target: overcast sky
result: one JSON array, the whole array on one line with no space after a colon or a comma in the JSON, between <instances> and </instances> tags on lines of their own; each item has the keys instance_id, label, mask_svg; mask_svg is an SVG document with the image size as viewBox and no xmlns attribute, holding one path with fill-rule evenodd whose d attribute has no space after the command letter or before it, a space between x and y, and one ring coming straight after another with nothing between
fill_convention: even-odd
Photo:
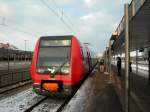
<instances>
[{"instance_id":1,"label":"overcast sky","mask_svg":"<svg viewBox=\"0 0 150 112\"><path fill-rule=\"evenodd\" d=\"M0 0L0 42L7 42L11 43L15 45L20 49L25 49L25 40L27 40L27 50L33 50L35 44L37 39L41 36L46 35L68 35L72 34L77 36L81 42L86 42L91 43L91 47L98 53L102 53L104 50L112 33L114 32L120 21L123 15L123 8L124 0Z\"/></svg>"}]
</instances>

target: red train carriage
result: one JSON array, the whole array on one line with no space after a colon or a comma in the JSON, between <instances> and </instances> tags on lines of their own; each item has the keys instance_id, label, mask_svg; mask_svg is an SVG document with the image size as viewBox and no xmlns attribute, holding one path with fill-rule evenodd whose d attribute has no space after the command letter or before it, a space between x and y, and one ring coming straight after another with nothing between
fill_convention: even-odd
<instances>
[{"instance_id":1,"label":"red train carriage","mask_svg":"<svg viewBox=\"0 0 150 112\"><path fill-rule=\"evenodd\" d=\"M91 58L91 55L88 49L88 48L83 45L81 45L75 36L44 36L46 37L41 37L37 42L33 55L32 62L30 69L31 79L32 79L34 91L39 94L46 95L57 94L64 95L68 94L67 95L71 94L72 90L84 77L89 71L93 65Z\"/></svg>"}]
</instances>

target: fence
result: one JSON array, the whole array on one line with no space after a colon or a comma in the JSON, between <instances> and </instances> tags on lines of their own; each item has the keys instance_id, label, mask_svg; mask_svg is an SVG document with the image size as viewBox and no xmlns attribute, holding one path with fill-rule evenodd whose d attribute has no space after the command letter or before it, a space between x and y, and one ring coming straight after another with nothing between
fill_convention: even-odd
<instances>
[{"instance_id":1,"label":"fence","mask_svg":"<svg viewBox=\"0 0 150 112\"><path fill-rule=\"evenodd\" d=\"M30 75L29 70L23 70L25 71L21 71L8 73L4 74L6 73L0 74L0 88L14 84L21 82L27 81L30 80Z\"/></svg>"}]
</instances>

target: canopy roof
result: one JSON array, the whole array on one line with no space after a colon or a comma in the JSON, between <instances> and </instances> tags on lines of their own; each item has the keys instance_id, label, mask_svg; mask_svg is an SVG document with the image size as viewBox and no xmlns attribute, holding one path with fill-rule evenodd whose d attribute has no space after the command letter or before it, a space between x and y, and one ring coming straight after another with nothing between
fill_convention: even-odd
<instances>
[{"instance_id":1,"label":"canopy roof","mask_svg":"<svg viewBox=\"0 0 150 112\"><path fill-rule=\"evenodd\" d=\"M142 6L141 6L137 12L130 20L129 25L130 47L130 51L131 51L142 48L149 47L150 47L150 0L146 0ZM111 36L111 40L115 40L114 41L112 45L112 47L115 53L119 53L120 51L124 52L125 38L125 33L123 29L122 31L118 36L117 34L114 38L114 35ZM121 49L121 50L118 49L122 48Z\"/></svg>"}]
</instances>

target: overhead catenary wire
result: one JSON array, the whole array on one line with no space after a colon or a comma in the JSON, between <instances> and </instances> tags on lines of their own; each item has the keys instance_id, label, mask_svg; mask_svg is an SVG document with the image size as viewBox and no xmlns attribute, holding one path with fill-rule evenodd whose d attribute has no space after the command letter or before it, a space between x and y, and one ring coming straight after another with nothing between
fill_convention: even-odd
<instances>
[{"instance_id":1,"label":"overhead catenary wire","mask_svg":"<svg viewBox=\"0 0 150 112\"><path fill-rule=\"evenodd\" d=\"M70 24L70 26L71 24L74 30L75 28L75 30L79 35L80 33L80 32L78 28L76 26L71 20L69 16L65 13L63 9L58 6L56 1L55 0L51 0L55 6L57 9L58 7L58 9L60 13L62 18L63 18L64 15L64 19L65 17Z\"/></svg>"},{"instance_id":2,"label":"overhead catenary wire","mask_svg":"<svg viewBox=\"0 0 150 112\"><path fill-rule=\"evenodd\" d=\"M18 28L14 28L21 31L18 32L27 33L33 36L34 35L35 36L36 35L36 37L38 33L39 34L41 34L41 32L38 32L36 31L37 34L31 33L32 32L34 32L32 28L30 28L26 25L21 25L19 24L15 21L11 19L5 18L7 17L0 16L0 17L2 21L0 24L1 26L5 26L4 25L8 27L12 26L16 26ZM28 30L29 31L26 30L27 28Z\"/></svg>"},{"instance_id":3,"label":"overhead catenary wire","mask_svg":"<svg viewBox=\"0 0 150 112\"><path fill-rule=\"evenodd\" d=\"M57 17L58 17L63 24L73 33L76 33L72 27L73 26L71 26L64 20L63 16L63 12L62 14L62 15L61 15L51 7L50 7L46 1L45 0L41 0L41 1L43 4L44 5ZM56 2L55 1L55 3L56 3Z\"/></svg>"},{"instance_id":4,"label":"overhead catenary wire","mask_svg":"<svg viewBox=\"0 0 150 112\"><path fill-rule=\"evenodd\" d=\"M47 4L48 3L44 1L46 0L41 0L41 1L43 4L44 5L57 17L61 20L61 23L62 21L64 25L65 24L68 29L72 31L70 32L74 32L74 30L64 21L63 16L61 16L52 8Z\"/></svg>"},{"instance_id":5,"label":"overhead catenary wire","mask_svg":"<svg viewBox=\"0 0 150 112\"><path fill-rule=\"evenodd\" d=\"M59 8L59 12L61 13L59 13L53 8L44 0L41 0L44 5L53 13L54 13L54 15L58 17L63 24L73 33L77 34L77 31L73 30L75 29L74 26L74 25L67 15L65 14L63 10L61 10L55 1L56 0L52 0L52 1L56 8ZM15 23L14 22L10 20L5 18L5 17L0 16L1 19L2 17L2 22L0 22L0 25L6 27L7 27L16 31L30 35L34 36L36 35L28 31L22 29L22 28L18 28L18 27L19 26L20 27L20 26L23 27L20 25L18 25L17 26L17 27L13 27L16 26L16 25L10 25L7 23L11 22ZM26 28L24 29L28 29L30 28ZM67 18L67 22L66 20Z\"/></svg>"},{"instance_id":6,"label":"overhead catenary wire","mask_svg":"<svg viewBox=\"0 0 150 112\"><path fill-rule=\"evenodd\" d=\"M44 5L57 17L58 17L63 24L68 28L68 31L69 29L72 33L77 34L77 31L74 30L74 25L71 21L68 16L67 17L63 10L61 10L55 1L56 0L52 0L52 1L56 8L58 8L60 13L59 13L54 9L51 7L50 6L45 0L41 0L43 4ZM34 36L33 35L35 36L36 35L32 33L27 31L21 30L23 28L19 29L21 28L15 28L13 27L12 29L12 25L6 24L8 20L8 22L12 22L15 23L13 21L9 20L4 17L0 16L1 20L2 18L2 23L1 21L0 25L3 26L10 28L10 26L12 30L13 29L26 34ZM67 18L68 21L64 20ZM28 29L30 28L26 28L24 29ZM40 33L39 33L37 34L42 34ZM19 27L21 26L20 24Z\"/></svg>"},{"instance_id":7,"label":"overhead catenary wire","mask_svg":"<svg viewBox=\"0 0 150 112\"><path fill-rule=\"evenodd\" d=\"M29 32L18 29L14 27L12 27L8 25L4 24L0 24L0 26L3 26L11 29L15 31L16 31L29 35L36 36L34 34Z\"/></svg>"},{"instance_id":8,"label":"overhead catenary wire","mask_svg":"<svg viewBox=\"0 0 150 112\"><path fill-rule=\"evenodd\" d=\"M57 9L58 7L58 10L63 18L64 15L66 18L67 18L69 23L73 26L74 26L74 25L70 19L66 14L63 9L58 6L55 0L51 0L55 6Z\"/></svg>"},{"instance_id":9,"label":"overhead catenary wire","mask_svg":"<svg viewBox=\"0 0 150 112\"><path fill-rule=\"evenodd\" d=\"M30 32L26 31L13 27L10 25L6 24L6 20L8 20L4 17L0 17L2 18L2 23L0 23L0 26L6 27L15 31L19 31L18 32L26 34L31 36L35 36L36 35Z\"/></svg>"}]
</instances>

